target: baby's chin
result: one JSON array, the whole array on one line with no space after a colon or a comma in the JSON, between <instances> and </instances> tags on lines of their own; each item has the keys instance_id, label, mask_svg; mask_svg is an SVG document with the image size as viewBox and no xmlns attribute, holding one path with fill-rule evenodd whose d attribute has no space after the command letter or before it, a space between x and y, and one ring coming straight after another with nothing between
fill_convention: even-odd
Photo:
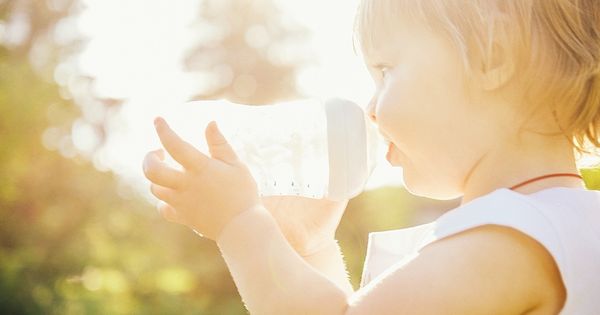
<instances>
[{"instance_id":1,"label":"baby's chin","mask_svg":"<svg viewBox=\"0 0 600 315\"><path fill-rule=\"evenodd\" d=\"M435 175L431 176L423 175L423 173L416 173L410 162L405 161L405 165L402 168L403 180L405 188L408 192L415 196L442 201L453 200L463 197L464 193L459 183L452 183L439 176Z\"/></svg>"},{"instance_id":2,"label":"baby's chin","mask_svg":"<svg viewBox=\"0 0 600 315\"><path fill-rule=\"evenodd\" d=\"M388 146L388 150L386 154L386 159L389 163L391 165L395 167L397 166L401 166L404 156L402 152L398 149L396 145L395 145L391 142L389 142Z\"/></svg>"}]
</instances>

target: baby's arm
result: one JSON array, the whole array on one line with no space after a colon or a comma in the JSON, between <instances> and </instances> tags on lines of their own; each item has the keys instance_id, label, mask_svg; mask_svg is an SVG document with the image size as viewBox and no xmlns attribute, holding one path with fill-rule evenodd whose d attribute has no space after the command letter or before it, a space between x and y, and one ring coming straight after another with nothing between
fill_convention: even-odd
<instances>
[{"instance_id":1,"label":"baby's arm","mask_svg":"<svg viewBox=\"0 0 600 315\"><path fill-rule=\"evenodd\" d=\"M307 256L303 256L304 260L314 268L319 271L333 282L348 295L351 295L354 291L349 279L346 266L344 261L342 252L337 240L333 239L331 243L327 246L312 254Z\"/></svg>"},{"instance_id":2,"label":"baby's arm","mask_svg":"<svg viewBox=\"0 0 600 315\"><path fill-rule=\"evenodd\" d=\"M547 299L548 277L547 273L537 271L549 269L544 266L533 241L525 240L516 233L491 226L469 230L435 242L424 248L414 260L358 291L349 295L303 260L289 244L266 209L245 212L230 222L217 241L242 298L251 314L325 314L329 315L396 314L520 314L534 309L554 313L561 308L556 303L547 306L542 302Z\"/></svg>"},{"instance_id":3,"label":"baby's arm","mask_svg":"<svg viewBox=\"0 0 600 315\"><path fill-rule=\"evenodd\" d=\"M223 230L217 242L244 303L251 314L316 314L344 314L347 306L347 298L352 291L348 284L344 290L323 274L328 274L332 279L338 279L343 271L343 260L331 248L306 260L302 259L288 243L271 214L265 208L259 208L254 211L247 211L234 218ZM311 264L323 270L323 273L316 270Z\"/></svg>"}]
</instances>

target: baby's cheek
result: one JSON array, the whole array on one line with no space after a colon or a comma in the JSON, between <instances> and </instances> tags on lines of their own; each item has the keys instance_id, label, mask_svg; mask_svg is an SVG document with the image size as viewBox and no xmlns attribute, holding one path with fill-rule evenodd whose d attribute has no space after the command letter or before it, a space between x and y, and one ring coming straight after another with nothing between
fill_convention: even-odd
<instances>
[{"instance_id":1,"label":"baby's cheek","mask_svg":"<svg viewBox=\"0 0 600 315\"><path fill-rule=\"evenodd\" d=\"M413 133L415 130L415 124L411 122L411 118L404 110L400 104L399 104L392 108L388 107L381 111L381 120L378 116L378 123L381 130L387 134L398 147L403 147L405 142L410 142L409 138L414 137Z\"/></svg>"}]
</instances>

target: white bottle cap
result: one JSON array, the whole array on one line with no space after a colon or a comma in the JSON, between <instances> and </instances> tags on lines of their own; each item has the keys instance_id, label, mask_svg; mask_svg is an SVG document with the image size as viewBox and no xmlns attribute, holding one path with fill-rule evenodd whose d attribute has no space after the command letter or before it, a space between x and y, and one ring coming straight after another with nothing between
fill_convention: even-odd
<instances>
[{"instance_id":1,"label":"white bottle cap","mask_svg":"<svg viewBox=\"0 0 600 315\"><path fill-rule=\"evenodd\" d=\"M353 198L362 192L366 183L375 167L378 141L375 127L368 119L362 108L350 101L337 98L332 98L325 101L325 107L327 119L328 148L329 162L329 183L326 198L333 200L340 200Z\"/></svg>"}]
</instances>

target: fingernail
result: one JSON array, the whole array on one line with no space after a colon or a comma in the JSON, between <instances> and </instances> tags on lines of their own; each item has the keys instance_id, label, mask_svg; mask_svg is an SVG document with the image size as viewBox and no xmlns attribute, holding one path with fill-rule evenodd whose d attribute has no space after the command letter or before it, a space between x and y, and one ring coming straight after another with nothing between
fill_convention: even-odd
<instances>
[{"instance_id":1,"label":"fingernail","mask_svg":"<svg viewBox=\"0 0 600 315\"><path fill-rule=\"evenodd\" d=\"M218 131L216 132L220 132L220 130L218 126L216 121L211 121L211 122L214 126L214 128Z\"/></svg>"},{"instance_id":2,"label":"fingernail","mask_svg":"<svg viewBox=\"0 0 600 315\"><path fill-rule=\"evenodd\" d=\"M160 117L156 117L154 120L154 123L155 127L156 127L163 123L164 120Z\"/></svg>"},{"instance_id":3,"label":"fingernail","mask_svg":"<svg viewBox=\"0 0 600 315\"><path fill-rule=\"evenodd\" d=\"M164 151L162 149L159 149L155 150L155 152L159 157L160 159L164 159Z\"/></svg>"}]
</instances>

